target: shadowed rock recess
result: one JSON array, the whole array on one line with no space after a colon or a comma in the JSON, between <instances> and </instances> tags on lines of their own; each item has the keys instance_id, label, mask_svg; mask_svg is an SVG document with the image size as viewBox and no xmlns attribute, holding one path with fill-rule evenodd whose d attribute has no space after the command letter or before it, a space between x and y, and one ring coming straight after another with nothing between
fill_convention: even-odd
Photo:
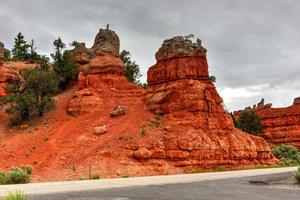
<instances>
[{"instance_id":1,"label":"shadowed rock recess","mask_svg":"<svg viewBox=\"0 0 300 200\"><path fill-rule=\"evenodd\" d=\"M272 143L288 143L300 148L300 97L296 98L291 106L280 108L272 108L272 104L264 104L264 98L256 105L254 105L251 109L255 111L259 115L262 127L263 127L263 132L262 136L268 141ZM241 111L237 111L235 114L237 117Z\"/></svg>"}]
</instances>

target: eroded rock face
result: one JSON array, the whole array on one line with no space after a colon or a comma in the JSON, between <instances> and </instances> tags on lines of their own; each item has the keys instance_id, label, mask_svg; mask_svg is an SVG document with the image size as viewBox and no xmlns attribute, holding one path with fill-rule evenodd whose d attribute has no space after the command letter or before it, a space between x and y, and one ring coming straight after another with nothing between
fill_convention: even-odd
<instances>
[{"instance_id":1,"label":"eroded rock face","mask_svg":"<svg viewBox=\"0 0 300 200\"><path fill-rule=\"evenodd\" d=\"M182 37L176 37L164 42L162 46L156 54L157 63L148 70L148 80L149 86L146 92L145 98L145 102L149 109L154 113L160 113L164 115L155 120L154 126L163 126L158 130L160 137L155 137L155 141L149 141L148 148L137 149L134 155L137 159L154 159L158 158L170 160L178 167L186 167L190 166L206 167L210 168L214 166L224 165L237 167L252 166L259 164L273 164L277 162L271 152L268 144L260 137L250 135L235 128L230 117L223 108L222 104L223 100L218 94L214 85L208 78L208 67L206 57L206 50L201 46L200 39L197 44L187 40ZM156 145L157 141L162 141L161 145ZM145 131L146 133L150 128L146 126Z\"/></svg>"},{"instance_id":2,"label":"eroded rock face","mask_svg":"<svg viewBox=\"0 0 300 200\"><path fill-rule=\"evenodd\" d=\"M156 54L156 58L158 62L153 66L149 68L147 80L149 85L152 85L174 81L181 79L189 79L208 80L208 66L206 58L206 49L202 47L201 42L198 38L197 43L193 43L192 41L181 36L178 36L171 39L165 40L162 46Z\"/></svg>"},{"instance_id":3,"label":"eroded rock face","mask_svg":"<svg viewBox=\"0 0 300 200\"><path fill-rule=\"evenodd\" d=\"M292 106L281 108L272 108L272 104L266 104L259 102L259 106L255 106L251 109L255 111L259 115L262 127L263 127L263 137L268 141L272 143L288 143L300 148L300 104L299 97L294 99L294 102ZM234 113L238 118L239 111Z\"/></svg>"}]
</instances>

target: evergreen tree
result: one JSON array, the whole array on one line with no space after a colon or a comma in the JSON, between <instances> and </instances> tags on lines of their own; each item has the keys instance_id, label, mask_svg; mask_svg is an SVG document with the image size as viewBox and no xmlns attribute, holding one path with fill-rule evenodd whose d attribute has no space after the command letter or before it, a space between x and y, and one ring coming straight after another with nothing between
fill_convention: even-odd
<instances>
[{"instance_id":1,"label":"evergreen tree","mask_svg":"<svg viewBox=\"0 0 300 200\"><path fill-rule=\"evenodd\" d=\"M30 46L25 40L23 35L21 34L23 33L18 33L17 37L13 39L15 40L15 42L14 46L12 50L12 59L15 60L27 60L29 57L28 49Z\"/></svg>"},{"instance_id":2,"label":"evergreen tree","mask_svg":"<svg viewBox=\"0 0 300 200\"><path fill-rule=\"evenodd\" d=\"M72 58L72 57L68 51L63 51L63 50L66 46L59 37L58 39L57 38L53 43L53 44L55 48L53 55L52 53L51 55L54 61L53 66L53 70L58 77L59 79L59 85L60 89L64 90L68 82L73 80L75 79L78 72L77 66Z\"/></svg>"},{"instance_id":3,"label":"evergreen tree","mask_svg":"<svg viewBox=\"0 0 300 200\"><path fill-rule=\"evenodd\" d=\"M128 81L132 82L136 84L141 84L140 80L138 79L143 75L140 72L139 64L138 66L135 62L136 61L132 61L130 57L130 52L125 50L124 50L120 53L120 57L123 62L124 62L126 69L126 76L128 80Z\"/></svg>"},{"instance_id":4,"label":"evergreen tree","mask_svg":"<svg viewBox=\"0 0 300 200\"><path fill-rule=\"evenodd\" d=\"M4 61L10 61L11 59L11 53L9 49L4 48Z\"/></svg>"},{"instance_id":5,"label":"evergreen tree","mask_svg":"<svg viewBox=\"0 0 300 200\"><path fill-rule=\"evenodd\" d=\"M242 111L239 116L238 121L239 127L241 130L251 134L261 133L263 130L261 125L259 116L252 110L248 109L247 109L243 111Z\"/></svg>"}]
</instances>

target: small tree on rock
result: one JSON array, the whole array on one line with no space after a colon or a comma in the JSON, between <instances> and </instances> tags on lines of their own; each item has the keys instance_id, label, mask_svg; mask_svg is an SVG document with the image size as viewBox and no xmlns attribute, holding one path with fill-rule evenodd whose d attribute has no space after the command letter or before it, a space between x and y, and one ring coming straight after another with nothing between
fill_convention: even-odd
<instances>
[{"instance_id":1,"label":"small tree on rock","mask_svg":"<svg viewBox=\"0 0 300 200\"><path fill-rule=\"evenodd\" d=\"M23 35L21 34L23 33L18 33L18 34L15 39L14 37L15 42L14 46L12 50L12 59L15 60L27 60L29 57L28 49L30 46L25 40Z\"/></svg>"}]
</instances>

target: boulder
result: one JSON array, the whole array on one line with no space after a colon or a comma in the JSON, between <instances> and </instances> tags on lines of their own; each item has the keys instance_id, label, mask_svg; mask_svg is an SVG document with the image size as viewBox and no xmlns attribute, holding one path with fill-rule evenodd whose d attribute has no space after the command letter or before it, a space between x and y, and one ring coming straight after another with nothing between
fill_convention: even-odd
<instances>
[{"instance_id":1,"label":"boulder","mask_svg":"<svg viewBox=\"0 0 300 200\"><path fill-rule=\"evenodd\" d=\"M107 129L105 125L102 126L94 127L94 134L97 135L101 135L107 132Z\"/></svg>"},{"instance_id":2,"label":"boulder","mask_svg":"<svg viewBox=\"0 0 300 200\"><path fill-rule=\"evenodd\" d=\"M121 116L119 115L124 115L126 112L126 106L122 105L118 105L114 107L110 114L111 114L112 117Z\"/></svg>"}]
</instances>

